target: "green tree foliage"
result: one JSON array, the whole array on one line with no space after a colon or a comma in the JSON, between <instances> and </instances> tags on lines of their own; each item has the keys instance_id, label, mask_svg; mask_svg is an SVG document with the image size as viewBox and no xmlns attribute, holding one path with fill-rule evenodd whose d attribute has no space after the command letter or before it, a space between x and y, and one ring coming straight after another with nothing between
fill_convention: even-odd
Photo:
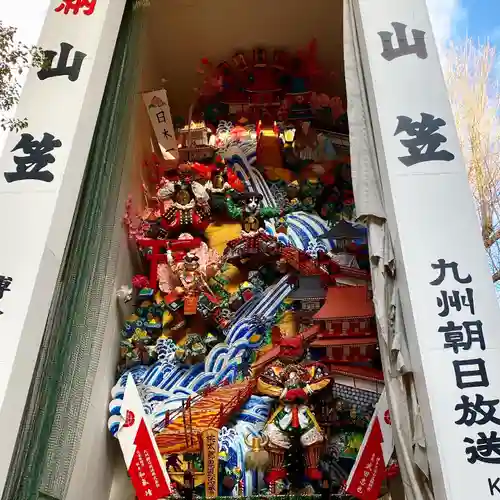
<instances>
[{"instance_id":1,"label":"green tree foliage","mask_svg":"<svg viewBox=\"0 0 500 500\"><path fill-rule=\"evenodd\" d=\"M41 66L43 59L43 53L39 48L28 46L16 40L16 28L4 25L0 20L0 127L4 130L15 131L19 131L27 126L27 118L13 118L8 115L18 102L21 86L19 78L30 66Z\"/></svg>"}]
</instances>

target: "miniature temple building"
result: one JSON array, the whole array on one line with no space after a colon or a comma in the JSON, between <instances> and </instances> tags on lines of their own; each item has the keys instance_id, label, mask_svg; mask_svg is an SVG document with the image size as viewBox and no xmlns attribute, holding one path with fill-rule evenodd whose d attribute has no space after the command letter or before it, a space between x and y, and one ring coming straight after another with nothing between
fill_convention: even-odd
<instances>
[{"instance_id":1,"label":"miniature temple building","mask_svg":"<svg viewBox=\"0 0 500 500\"><path fill-rule=\"evenodd\" d=\"M344 287L330 287L328 290L325 303L321 309L314 315L313 319L321 324L321 331L319 338L337 337L341 336L362 337L374 336L375 330L373 325L374 307L367 286L357 286L351 287L348 286Z\"/></svg>"},{"instance_id":2,"label":"miniature temple building","mask_svg":"<svg viewBox=\"0 0 500 500\"><path fill-rule=\"evenodd\" d=\"M319 323L319 332L310 345L312 357L328 366L335 364L359 364L369 366L376 354L377 340L373 323L374 309L367 286L337 286L328 288L325 303L313 317L314 322Z\"/></svg>"},{"instance_id":3,"label":"miniature temple building","mask_svg":"<svg viewBox=\"0 0 500 500\"><path fill-rule=\"evenodd\" d=\"M333 393L335 397L339 397L358 404L376 404L377 396L381 394L384 388L384 380L382 371L373 368L357 366L337 365L333 364L329 366L330 372L334 377L335 381L333 388ZM371 397L367 397L367 393L371 395Z\"/></svg>"},{"instance_id":4,"label":"miniature temple building","mask_svg":"<svg viewBox=\"0 0 500 500\"><path fill-rule=\"evenodd\" d=\"M187 125L180 130L179 144L182 144L183 147L189 147L193 146L197 147L209 145L208 130L204 122L196 122L192 121L190 125Z\"/></svg>"},{"instance_id":5,"label":"miniature temple building","mask_svg":"<svg viewBox=\"0 0 500 500\"><path fill-rule=\"evenodd\" d=\"M356 257L366 248L366 229L359 225L355 225L343 219L335 224L328 232L320 236L319 239L334 241L334 248L331 252L331 258L340 265L357 268L359 268L359 263Z\"/></svg>"},{"instance_id":6,"label":"miniature temple building","mask_svg":"<svg viewBox=\"0 0 500 500\"><path fill-rule=\"evenodd\" d=\"M318 238L322 239L334 241L335 245L333 252L342 254L348 251L350 245L361 242L366 243L366 229L361 226L353 224L343 219L338 222L327 232Z\"/></svg>"},{"instance_id":7,"label":"miniature temple building","mask_svg":"<svg viewBox=\"0 0 500 500\"><path fill-rule=\"evenodd\" d=\"M370 338L332 338L318 339L312 342L310 346L313 353L313 358L327 365L345 363L370 363L376 353L377 343L376 337Z\"/></svg>"},{"instance_id":8,"label":"miniature temple building","mask_svg":"<svg viewBox=\"0 0 500 500\"><path fill-rule=\"evenodd\" d=\"M326 295L326 291L322 285L320 276L300 276L298 279L297 287L290 295L290 299L293 300L295 311L294 315L298 323L303 327L312 323L313 316L319 311L325 300Z\"/></svg>"},{"instance_id":9,"label":"miniature temple building","mask_svg":"<svg viewBox=\"0 0 500 500\"><path fill-rule=\"evenodd\" d=\"M263 107L279 107L280 103L279 94L282 89L279 81L280 73L273 67L267 65L266 58L262 59L264 51L260 50L255 52L259 54L256 58L248 84L244 89L249 95L250 101L252 106Z\"/></svg>"},{"instance_id":10,"label":"miniature temple building","mask_svg":"<svg viewBox=\"0 0 500 500\"><path fill-rule=\"evenodd\" d=\"M212 158L215 150L210 144L208 133L209 130L204 121L198 122L191 121L190 125L187 125L180 130L179 139L179 152L181 161L204 161Z\"/></svg>"}]
</instances>

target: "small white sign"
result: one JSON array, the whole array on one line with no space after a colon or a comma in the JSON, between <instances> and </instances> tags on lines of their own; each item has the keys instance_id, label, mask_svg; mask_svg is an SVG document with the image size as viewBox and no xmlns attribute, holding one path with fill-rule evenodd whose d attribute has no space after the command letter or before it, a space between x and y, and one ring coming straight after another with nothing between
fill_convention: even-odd
<instances>
[{"instance_id":1,"label":"small white sign","mask_svg":"<svg viewBox=\"0 0 500 500\"><path fill-rule=\"evenodd\" d=\"M142 93L143 99L163 157L167 160L178 159L178 146L177 142L166 91L165 89L159 89L149 92Z\"/></svg>"},{"instance_id":2,"label":"small white sign","mask_svg":"<svg viewBox=\"0 0 500 500\"><path fill-rule=\"evenodd\" d=\"M401 282L402 305L424 427L435 498L453 500L483 499L500 496L500 339L498 333L500 315L448 97L432 32L425 0L358 0L358 16L364 51L364 72L367 78L386 207L390 229L395 238L397 274Z\"/></svg>"}]
</instances>

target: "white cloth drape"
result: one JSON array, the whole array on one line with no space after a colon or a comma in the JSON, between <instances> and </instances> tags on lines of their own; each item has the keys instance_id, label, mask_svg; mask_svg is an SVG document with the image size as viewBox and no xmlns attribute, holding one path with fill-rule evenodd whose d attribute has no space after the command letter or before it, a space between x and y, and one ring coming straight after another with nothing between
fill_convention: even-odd
<instances>
[{"instance_id":1,"label":"white cloth drape","mask_svg":"<svg viewBox=\"0 0 500 500\"><path fill-rule=\"evenodd\" d=\"M433 496L430 486L426 445L406 339L406 332L401 310L398 288L399 282L395 274L393 246L386 220L383 192L374 142L359 45L358 29L352 0L344 0L344 57L347 94L353 187L358 219L367 224L371 266L373 294L386 389L390 410L397 456L407 500L432 500Z\"/></svg>"}]
</instances>

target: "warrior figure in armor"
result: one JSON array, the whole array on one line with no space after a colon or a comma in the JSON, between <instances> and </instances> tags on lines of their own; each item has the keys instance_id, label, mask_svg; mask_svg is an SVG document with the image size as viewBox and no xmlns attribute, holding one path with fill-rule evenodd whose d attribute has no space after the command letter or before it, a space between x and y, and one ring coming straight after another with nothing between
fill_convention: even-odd
<instances>
[{"instance_id":1,"label":"warrior figure in armor","mask_svg":"<svg viewBox=\"0 0 500 500\"><path fill-rule=\"evenodd\" d=\"M205 188L210 195L211 207L213 213L225 214L227 210L226 198L234 193L240 192L244 192L244 185L238 178L232 169L226 165L220 160L218 164L214 167L212 178L205 184Z\"/></svg>"},{"instance_id":2,"label":"warrior figure in armor","mask_svg":"<svg viewBox=\"0 0 500 500\"><path fill-rule=\"evenodd\" d=\"M183 261L177 264L173 260L169 253L169 263L172 269L177 276L180 286L175 287L175 292L184 296L185 302L190 301L196 302L201 293L206 292L213 294L200 268L199 259L194 253L188 252L184 257ZM190 314L195 314L196 310L195 304L192 308L194 312Z\"/></svg>"},{"instance_id":3,"label":"warrior figure in armor","mask_svg":"<svg viewBox=\"0 0 500 500\"><path fill-rule=\"evenodd\" d=\"M168 255L168 262L177 279L177 285L174 289L175 293L183 298L184 304L184 317L186 329L186 337L183 347L176 350L176 358L185 363L191 364L201 361L211 347L216 338L210 333L204 337L198 333L203 330L203 318L198 311L198 301L203 294L214 295L205 279L205 274L200 270L199 257L192 252L188 252L180 263L175 263L170 253Z\"/></svg>"},{"instance_id":4,"label":"warrior figure in armor","mask_svg":"<svg viewBox=\"0 0 500 500\"><path fill-rule=\"evenodd\" d=\"M209 204L209 197L205 187L199 182L193 181L189 176L185 175L176 181L166 180L158 191L157 196L160 201L165 203L165 211L160 221L160 225L167 233L169 237L177 236L182 232L187 231L193 233L203 234L210 222L210 218L211 214Z\"/></svg>"},{"instance_id":5,"label":"warrior figure in armor","mask_svg":"<svg viewBox=\"0 0 500 500\"><path fill-rule=\"evenodd\" d=\"M224 260L239 267L243 260L252 256L256 258L261 258L269 255L273 255L277 252L278 242L275 238L268 235L265 231L265 220L271 218L280 216L283 212L279 209L274 207L261 207L262 196L260 193L248 192L238 193L238 205L230 198L227 199L227 203L228 213L231 218L240 221L242 230L239 238L229 241L224 253Z\"/></svg>"},{"instance_id":6,"label":"warrior figure in armor","mask_svg":"<svg viewBox=\"0 0 500 500\"><path fill-rule=\"evenodd\" d=\"M306 474L311 480L321 479L321 473L318 468L319 457L324 438L323 434L308 403L309 398L312 394L325 388L330 382L325 367L317 362L301 361L304 355L304 350L301 337L284 337L280 343L280 359L266 368L259 377L257 383L258 392L264 395L278 398L278 406L270 418L264 430L265 435L269 440L269 451L271 455L271 469L267 479L271 484L285 477L286 473L283 462L285 450L291 449L293 442L293 436L299 436L300 444L305 450Z\"/></svg>"},{"instance_id":7,"label":"warrior figure in armor","mask_svg":"<svg viewBox=\"0 0 500 500\"><path fill-rule=\"evenodd\" d=\"M241 206L236 205L230 198L227 202L229 215L234 219L240 219L242 226L243 234L251 236L258 232L264 231L265 226L264 221L270 218L277 217L283 214L282 210L274 207L261 207L262 194L253 192L238 193L237 198Z\"/></svg>"}]
</instances>

